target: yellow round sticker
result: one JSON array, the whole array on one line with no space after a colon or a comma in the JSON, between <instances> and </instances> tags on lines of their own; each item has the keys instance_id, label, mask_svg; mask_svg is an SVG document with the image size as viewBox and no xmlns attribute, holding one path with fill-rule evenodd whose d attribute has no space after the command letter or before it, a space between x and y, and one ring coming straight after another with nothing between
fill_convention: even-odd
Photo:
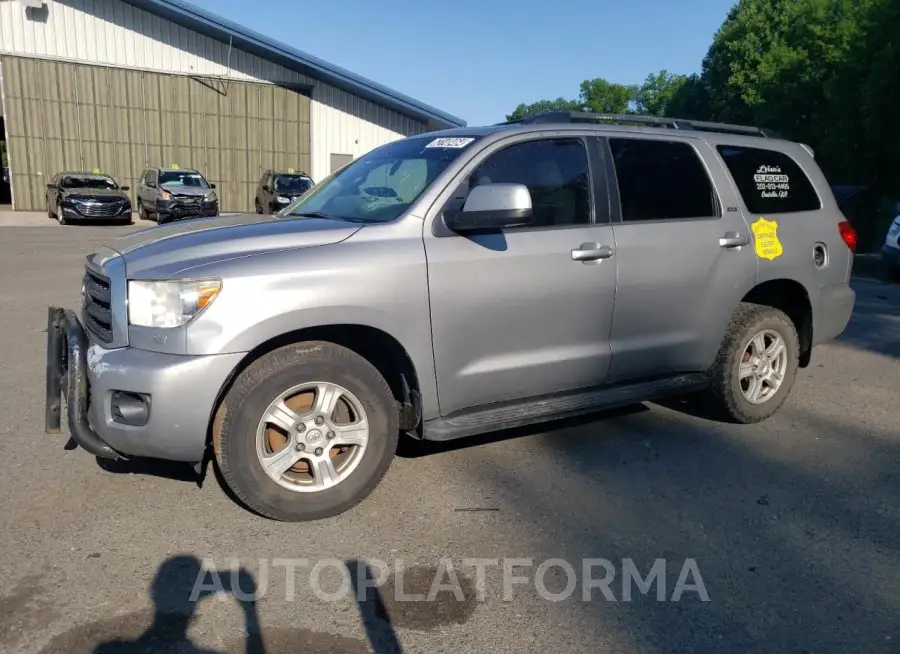
<instances>
[{"instance_id":1,"label":"yellow round sticker","mask_svg":"<svg viewBox=\"0 0 900 654\"><path fill-rule=\"evenodd\" d=\"M758 257L769 260L774 260L783 254L783 248L777 234L778 224L775 220L769 220L761 217L751 225L754 236L755 250Z\"/></svg>"}]
</instances>

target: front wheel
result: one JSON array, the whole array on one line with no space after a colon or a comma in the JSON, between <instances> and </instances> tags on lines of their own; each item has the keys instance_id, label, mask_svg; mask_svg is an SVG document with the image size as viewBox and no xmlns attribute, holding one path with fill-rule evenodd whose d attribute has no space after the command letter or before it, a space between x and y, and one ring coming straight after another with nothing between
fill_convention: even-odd
<instances>
[{"instance_id":1,"label":"front wheel","mask_svg":"<svg viewBox=\"0 0 900 654\"><path fill-rule=\"evenodd\" d=\"M67 220L63 212L61 204L57 204L56 211L56 216L57 220L60 225L67 225Z\"/></svg>"},{"instance_id":2,"label":"front wheel","mask_svg":"<svg viewBox=\"0 0 900 654\"><path fill-rule=\"evenodd\" d=\"M240 374L225 398L213 427L213 448L224 482L245 505L263 516L282 521L307 521L329 517L345 512L365 499L381 480L391 464L399 435L398 406L385 379L368 361L344 347L325 342L308 342L286 346L261 357Z\"/></svg>"},{"instance_id":3,"label":"front wheel","mask_svg":"<svg viewBox=\"0 0 900 654\"><path fill-rule=\"evenodd\" d=\"M714 411L730 421L745 424L760 422L774 415L784 403L793 385L799 363L799 340L795 326L786 313L771 307L742 302L733 316L711 372L711 383L706 398Z\"/></svg>"}]
</instances>

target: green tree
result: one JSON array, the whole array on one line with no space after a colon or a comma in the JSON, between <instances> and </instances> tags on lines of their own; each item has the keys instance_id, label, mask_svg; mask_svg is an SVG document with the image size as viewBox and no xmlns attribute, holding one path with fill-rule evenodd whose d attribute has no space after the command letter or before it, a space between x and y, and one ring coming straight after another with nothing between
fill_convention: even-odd
<instances>
[{"instance_id":1,"label":"green tree","mask_svg":"<svg viewBox=\"0 0 900 654\"><path fill-rule=\"evenodd\" d=\"M633 85L626 85L610 82L602 78L597 78L583 81L580 87L580 101L591 111L599 113L609 113L620 114L628 112L637 98L638 87Z\"/></svg>"},{"instance_id":2,"label":"green tree","mask_svg":"<svg viewBox=\"0 0 900 654\"><path fill-rule=\"evenodd\" d=\"M554 100L542 100L529 104L519 104L511 113L506 116L506 120L511 121L518 120L548 112L559 111L581 110L582 106L575 100L567 100L561 97Z\"/></svg>"},{"instance_id":3,"label":"green tree","mask_svg":"<svg viewBox=\"0 0 900 654\"><path fill-rule=\"evenodd\" d=\"M638 112L654 116L675 116L671 107L682 88L688 81L688 76L675 74L664 69L656 73L648 75L643 84L639 87L636 100Z\"/></svg>"}]
</instances>

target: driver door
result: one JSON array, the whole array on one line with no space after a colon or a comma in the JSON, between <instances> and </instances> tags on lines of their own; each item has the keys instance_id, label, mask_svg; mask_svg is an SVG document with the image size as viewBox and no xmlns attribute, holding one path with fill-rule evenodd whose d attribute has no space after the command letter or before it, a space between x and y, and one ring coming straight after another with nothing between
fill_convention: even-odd
<instances>
[{"instance_id":1,"label":"driver door","mask_svg":"<svg viewBox=\"0 0 900 654\"><path fill-rule=\"evenodd\" d=\"M469 186L499 182L524 184L531 194L535 220L530 226L465 236L435 230L426 222L424 239L427 258L433 345L440 409L443 416L498 402L522 400L600 385L605 381L611 358L610 335L616 286L616 264L602 161L582 136L544 137L528 134L495 145L465 169ZM459 197L439 200L458 204Z\"/></svg>"}]
</instances>

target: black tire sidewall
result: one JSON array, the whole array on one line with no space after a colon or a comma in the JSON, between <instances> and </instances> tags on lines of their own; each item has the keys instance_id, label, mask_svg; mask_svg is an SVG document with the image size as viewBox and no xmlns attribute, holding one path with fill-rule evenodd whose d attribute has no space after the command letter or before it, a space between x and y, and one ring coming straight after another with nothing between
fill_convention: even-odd
<instances>
[{"instance_id":1,"label":"black tire sidewall","mask_svg":"<svg viewBox=\"0 0 900 654\"><path fill-rule=\"evenodd\" d=\"M729 375L732 398L736 410L744 416L744 421L752 422L768 418L780 408L790 394L799 366L799 345L796 331L790 319L775 310L761 310L757 319L749 323L740 333L740 339L736 341L729 363L730 368ZM773 396L762 404L754 404L745 398L740 388L739 375L740 361L745 350L756 335L765 330L776 331L785 342L787 351L787 366L782 384Z\"/></svg>"},{"instance_id":2,"label":"black tire sidewall","mask_svg":"<svg viewBox=\"0 0 900 654\"><path fill-rule=\"evenodd\" d=\"M389 466L395 451L399 428L392 397L386 384L364 367L344 359L325 359L314 357L305 360L297 360L257 378L236 397L228 399L220 446L220 465L231 488L244 503L263 515L283 520L306 520L327 517L343 512L361 501L377 484ZM369 442L361 460L349 477L328 490L314 492L299 492L286 489L268 477L259 463L256 450L256 433L259 422L270 403L288 388L307 382L322 381L339 384L354 394L364 407L369 423Z\"/></svg>"}]
</instances>

